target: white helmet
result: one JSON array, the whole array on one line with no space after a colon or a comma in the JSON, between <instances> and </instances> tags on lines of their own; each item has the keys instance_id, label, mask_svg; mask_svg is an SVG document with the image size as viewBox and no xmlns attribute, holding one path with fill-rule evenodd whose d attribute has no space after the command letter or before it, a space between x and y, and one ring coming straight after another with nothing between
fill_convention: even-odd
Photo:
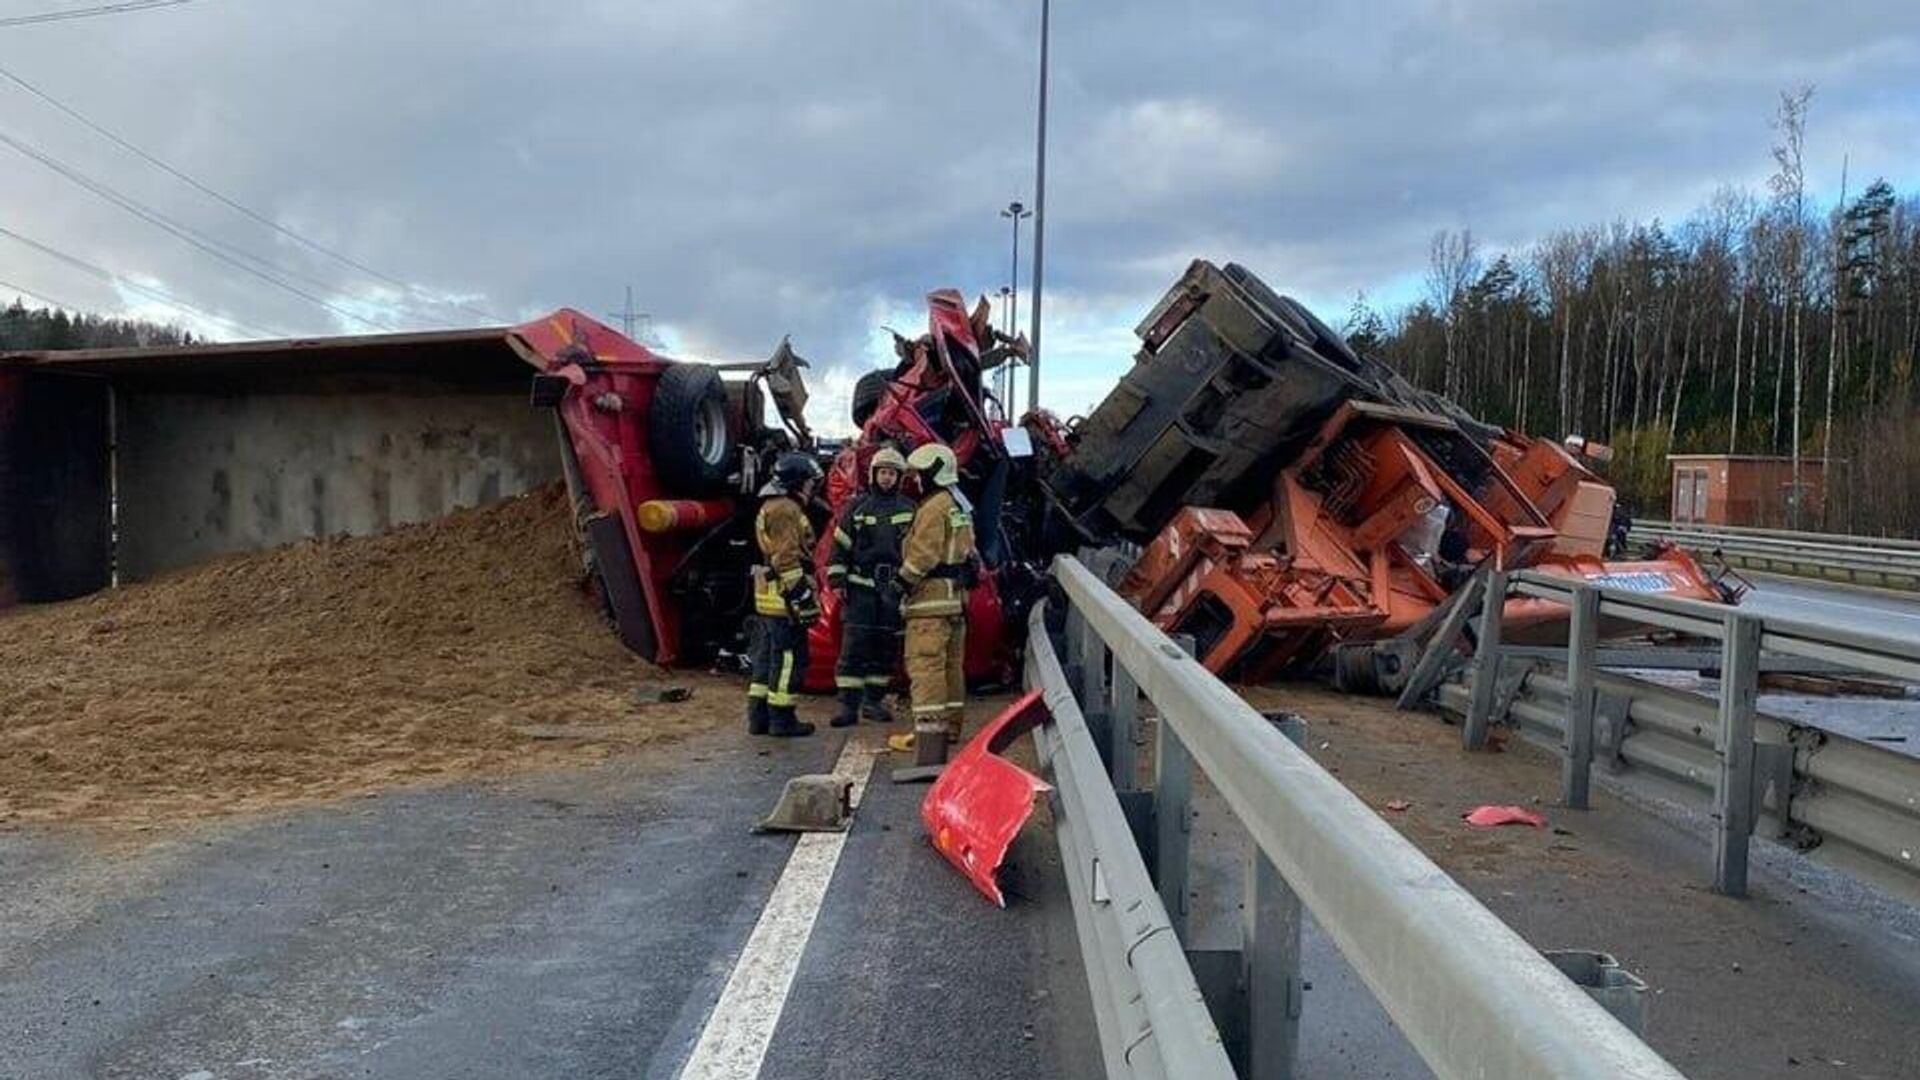
<instances>
[{"instance_id":1,"label":"white helmet","mask_svg":"<svg viewBox=\"0 0 1920 1080\"><path fill-rule=\"evenodd\" d=\"M906 462L908 469L924 476L931 483L940 487L950 488L958 484L959 478L958 463L954 452L942 443L926 443L913 450Z\"/></svg>"}]
</instances>

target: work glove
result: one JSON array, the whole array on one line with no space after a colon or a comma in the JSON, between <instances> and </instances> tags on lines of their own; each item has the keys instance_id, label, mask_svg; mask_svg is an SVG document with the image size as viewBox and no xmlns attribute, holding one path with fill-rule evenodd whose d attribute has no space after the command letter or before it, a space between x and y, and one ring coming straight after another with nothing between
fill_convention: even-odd
<instances>
[{"instance_id":1,"label":"work glove","mask_svg":"<svg viewBox=\"0 0 1920 1080\"><path fill-rule=\"evenodd\" d=\"M811 626L819 617L818 599L811 579L804 576L783 594L790 611L796 620L803 626Z\"/></svg>"}]
</instances>

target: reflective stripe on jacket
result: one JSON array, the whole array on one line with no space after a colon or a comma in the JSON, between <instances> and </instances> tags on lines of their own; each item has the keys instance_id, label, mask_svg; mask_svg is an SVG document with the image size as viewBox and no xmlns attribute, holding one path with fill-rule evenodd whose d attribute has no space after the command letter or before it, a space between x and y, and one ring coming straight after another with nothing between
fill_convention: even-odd
<instances>
[{"instance_id":1,"label":"reflective stripe on jacket","mask_svg":"<svg viewBox=\"0 0 1920 1080\"><path fill-rule=\"evenodd\" d=\"M916 509L903 546L903 562L898 576L908 591L904 614L908 617L956 617L964 612L965 588L961 579L976 553L970 509L964 498L950 489L940 489L923 498Z\"/></svg>"},{"instance_id":2,"label":"reflective stripe on jacket","mask_svg":"<svg viewBox=\"0 0 1920 1080\"><path fill-rule=\"evenodd\" d=\"M870 490L848 505L834 531L831 560L826 573L833 584L871 588L884 576L897 570L901 560L903 537L914 516L913 502L897 492L882 492Z\"/></svg>"},{"instance_id":3,"label":"reflective stripe on jacket","mask_svg":"<svg viewBox=\"0 0 1920 1080\"><path fill-rule=\"evenodd\" d=\"M780 495L764 500L755 520L755 540L766 565L754 567L755 610L758 614L790 617L798 613L791 610L787 599L811 572L810 555L813 542L812 527L800 503L790 496Z\"/></svg>"}]
</instances>

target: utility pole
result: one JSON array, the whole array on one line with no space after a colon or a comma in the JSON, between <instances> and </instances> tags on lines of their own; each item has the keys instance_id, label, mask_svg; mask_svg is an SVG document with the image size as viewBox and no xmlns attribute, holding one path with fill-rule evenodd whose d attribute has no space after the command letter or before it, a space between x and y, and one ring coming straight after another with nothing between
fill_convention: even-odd
<instances>
[{"instance_id":1,"label":"utility pole","mask_svg":"<svg viewBox=\"0 0 1920 1080\"><path fill-rule=\"evenodd\" d=\"M1013 200L1000 212L1002 217L1010 219L1012 228L1011 284L1008 291L1008 313L1009 335L1018 322L1017 308L1018 288L1018 253L1020 229L1022 220L1033 216L1033 211L1029 210L1018 200ZM1012 378L1009 374L1008 381L1010 394Z\"/></svg>"},{"instance_id":2,"label":"utility pole","mask_svg":"<svg viewBox=\"0 0 1920 1080\"><path fill-rule=\"evenodd\" d=\"M1029 360L1029 409L1038 408L1041 352L1042 290L1043 280L1046 129L1050 0L1042 0L1039 94L1037 127L1035 228L1032 321Z\"/></svg>"},{"instance_id":3,"label":"utility pole","mask_svg":"<svg viewBox=\"0 0 1920 1080\"><path fill-rule=\"evenodd\" d=\"M648 313L635 311L632 285L628 284L625 290L625 305L622 311L609 313L609 317L620 319L624 336L630 340L645 346L652 347L651 334L647 333L644 337L636 337L636 330L645 325L650 325L652 316Z\"/></svg>"}]
</instances>

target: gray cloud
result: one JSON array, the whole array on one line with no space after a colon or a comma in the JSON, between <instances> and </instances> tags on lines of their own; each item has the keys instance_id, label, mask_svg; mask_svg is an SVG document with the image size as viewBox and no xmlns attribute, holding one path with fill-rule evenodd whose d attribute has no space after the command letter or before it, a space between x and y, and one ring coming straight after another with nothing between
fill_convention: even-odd
<instances>
[{"instance_id":1,"label":"gray cloud","mask_svg":"<svg viewBox=\"0 0 1920 1080\"><path fill-rule=\"evenodd\" d=\"M682 347L719 356L761 355L785 332L818 363L867 363L877 315L911 321L920 292L949 283L979 293L1004 283L1006 234L996 208L1030 192L1035 17L1031 0L782 2L429 2L207 0L167 11L0 32L0 64L278 220L388 272L514 318L566 304L604 315L627 283ZM1766 121L1779 87L1816 82L1809 165L1818 185L1851 153L1854 172L1908 181L1920 127L1920 8L1906 0L1818 6L1779 0L1599 4L1476 0L1278 6L1256 0L1184 4L1055 4L1056 85L1048 262L1066 392L1084 393L1139 312L1192 255L1239 259L1336 314L1350 296L1419 270L1433 229L1468 224L1491 243L1519 245L1553 226L1686 211L1721 181L1755 182L1768 171ZM0 149L0 223L227 313L292 333L360 329L219 264ZM0 126L220 239L261 253L409 326L465 312L391 309L401 297L184 189L9 86L0 86ZM0 277L101 307L118 302L105 288L2 242Z\"/></svg>"}]
</instances>

